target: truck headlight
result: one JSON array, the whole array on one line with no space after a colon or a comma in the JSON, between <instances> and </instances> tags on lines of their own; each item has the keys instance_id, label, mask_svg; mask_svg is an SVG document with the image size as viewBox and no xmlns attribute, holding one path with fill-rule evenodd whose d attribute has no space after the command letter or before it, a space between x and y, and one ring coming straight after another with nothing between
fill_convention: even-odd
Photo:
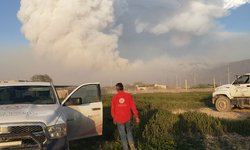
<instances>
[{"instance_id":1,"label":"truck headlight","mask_svg":"<svg viewBox=\"0 0 250 150\"><path fill-rule=\"evenodd\" d=\"M47 128L50 138L53 139L61 138L65 136L66 136L67 132L67 129L66 124L55 124L57 125L50 126Z\"/></svg>"}]
</instances>

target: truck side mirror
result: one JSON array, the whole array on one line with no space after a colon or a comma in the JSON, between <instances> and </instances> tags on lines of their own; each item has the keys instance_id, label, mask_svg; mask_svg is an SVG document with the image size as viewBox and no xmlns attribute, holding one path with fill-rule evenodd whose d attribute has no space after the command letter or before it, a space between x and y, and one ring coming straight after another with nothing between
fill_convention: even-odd
<instances>
[{"instance_id":1,"label":"truck side mirror","mask_svg":"<svg viewBox=\"0 0 250 150\"><path fill-rule=\"evenodd\" d=\"M68 106L77 105L81 105L82 103L82 98L81 97L78 97L74 98L70 98L66 101L68 102L65 102L64 106Z\"/></svg>"}]
</instances>

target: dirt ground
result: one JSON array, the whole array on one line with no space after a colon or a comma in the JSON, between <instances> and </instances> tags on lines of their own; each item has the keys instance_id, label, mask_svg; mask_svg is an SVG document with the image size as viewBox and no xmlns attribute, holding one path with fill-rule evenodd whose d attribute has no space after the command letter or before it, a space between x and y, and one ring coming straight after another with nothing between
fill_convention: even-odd
<instances>
[{"instance_id":1,"label":"dirt ground","mask_svg":"<svg viewBox=\"0 0 250 150\"><path fill-rule=\"evenodd\" d=\"M220 112L214 109L208 108L203 108L199 109L199 111L215 117L227 119L233 119L242 120L247 118L250 117L250 109L233 109L232 111L228 112Z\"/></svg>"},{"instance_id":2,"label":"dirt ground","mask_svg":"<svg viewBox=\"0 0 250 150\"><path fill-rule=\"evenodd\" d=\"M208 114L209 115L215 117L227 119L242 120L247 118L250 117L250 109L232 109L232 111L228 112L220 112L212 108L206 108L208 107L204 108L206 107L195 110L184 110L178 109L171 112L175 114L179 114L189 111L196 111Z\"/></svg>"}]
</instances>

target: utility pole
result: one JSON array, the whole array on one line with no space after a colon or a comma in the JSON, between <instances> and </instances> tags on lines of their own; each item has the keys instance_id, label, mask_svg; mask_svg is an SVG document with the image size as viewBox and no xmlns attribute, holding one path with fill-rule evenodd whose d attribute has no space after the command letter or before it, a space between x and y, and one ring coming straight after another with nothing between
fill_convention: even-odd
<instances>
[{"instance_id":1,"label":"utility pole","mask_svg":"<svg viewBox=\"0 0 250 150\"><path fill-rule=\"evenodd\" d=\"M165 73L164 79L165 77L165 85L168 85L168 81L167 76L168 78L167 74L167 70Z\"/></svg>"},{"instance_id":2,"label":"utility pole","mask_svg":"<svg viewBox=\"0 0 250 150\"><path fill-rule=\"evenodd\" d=\"M188 88L188 83L186 79L185 81L185 89L187 92Z\"/></svg>"},{"instance_id":3,"label":"utility pole","mask_svg":"<svg viewBox=\"0 0 250 150\"><path fill-rule=\"evenodd\" d=\"M228 63L228 71L227 69L228 73L228 84L230 84L230 67Z\"/></svg>"},{"instance_id":4,"label":"utility pole","mask_svg":"<svg viewBox=\"0 0 250 150\"><path fill-rule=\"evenodd\" d=\"M196 77L195 72L193 77L194 79L194 84L193 82L194 85L193 86L197 85L196 84Z\"/></svg>"},{"instance_id":5,"label":"utility pole","mask_svg":"<svg viewBox=\"0 0 250 150\"><path fill-rule=\"evenodd\" d=\"M179 87L182 88L182 78L179 78Z\"/></svg>"},{"instance_id":6,"label":"utility pole","mask_svg":"<svg viewBox=\"0 0 250 150\"><path fill-rule=\"evenodd\" d=\"M111 77L110 82L110 86L113 87L113 79Z\"/></svg>"},{"instance_id":7,"label":"utility pole","mask_svg":"<svg viewBox=\"0 0 250 150\"><path fill-rule=\"evenodd\" d=\"M178 87L178 76L176 74L176 90Z\"/></svg>"},{"instance_id":8,"label":"utility pole","mask_svg":"<svg viewBox=\"0 0 250 150\"><path fill-rule=\"evenodd\" d=\"M216 81L214 76L213 78L213 84L214 90L216 87Z\"/></svg>"}]
</instances>

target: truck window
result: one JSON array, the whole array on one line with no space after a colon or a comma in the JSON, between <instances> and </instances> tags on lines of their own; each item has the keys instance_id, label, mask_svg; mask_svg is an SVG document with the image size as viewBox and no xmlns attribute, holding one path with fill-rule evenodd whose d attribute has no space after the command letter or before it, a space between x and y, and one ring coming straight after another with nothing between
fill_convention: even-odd
<instances>
[{"instance_id":1,"label":"truck window","mask_svg":"<svg viewBox=\"0 0 250 150\"><path fill-rule=\"evenodd\" d=\"M0 87L0 105L11 104L55 104L56 102L55 96L53 91L51 87L47 86L8 86L4 87Z\"/></svg>"},{"instance_id":2,"label":"truck window","mask_svg":"<svg viewBox=\"0 0 250 150\"><path fill-rule=\"evenodd\" d=\"M235 80L233 84L248 84L249 82L249 75L245 75L241 76L237 79Z\"/></svg>"},{"instance_id":3,"label":"truck window","mask_svg":"<svg viewBox=\"0 0 250 150\"><path fill-rule=\"evenodd\" d=\"M97 85L86 85L88 86L84 86L79 89L72 95L71 96L70 98L81 98L82 100L82 104L85 104L97 102L99 101L98 91L96 90L98 90Z\"/></svg>"}]
</instances>

